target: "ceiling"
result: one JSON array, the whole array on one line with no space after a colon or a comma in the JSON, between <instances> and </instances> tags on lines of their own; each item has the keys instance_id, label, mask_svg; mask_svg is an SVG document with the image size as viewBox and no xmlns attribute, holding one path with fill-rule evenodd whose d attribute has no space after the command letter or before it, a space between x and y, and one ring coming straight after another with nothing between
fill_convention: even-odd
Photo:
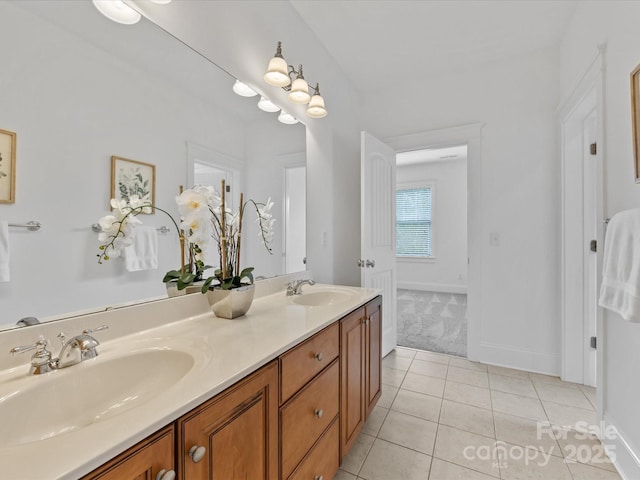
<instances>
[{"instance_id":1,"label":"ceiling","mask_svg":"<svg viewBox=\"0 0 640 480\"><path fill-rule=\"evenodd\" d=\"M404 78L441 74L461 69L513 58L556 45L575 10L578 2L571 0L351 0L344 1L326 0L290 0L291 4L360 91L366 93L401 84Z\"/></svg>"}]
</instances>

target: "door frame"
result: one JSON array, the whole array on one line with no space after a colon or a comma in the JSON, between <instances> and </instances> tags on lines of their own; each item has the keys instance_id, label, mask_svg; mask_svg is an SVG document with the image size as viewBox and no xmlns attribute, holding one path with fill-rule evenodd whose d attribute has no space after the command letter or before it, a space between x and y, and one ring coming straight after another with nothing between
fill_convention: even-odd
<instances>
[{"instance_id":1,"label":"door frame","mask_svg":"<svg viewBox=\"0 0 640 480\"><path fill-rule=\"evenodd\" d=\"M483 254L482 239L484 238L482 212L482 179L481 170L482 140L481 135L484 122L465 125L386 138L382 140L398 153L416 150L443 148L467 144L467 234L468 256L467 316L468 320L467 341L467 357L471 360L480 361L482 319L482 278L481 274Z\"/></svg>"},{"instance_id":2,"label":"door frame","mask_svg":"<svg viewBox=\"0 0 640 480\"><path fill-rule=\"evenodd\" d=\"M582 280L585 264L571 261L570 252L575 249L575 244L570 240L569 220L576 221L575 215L579 214L578 223L579 232L584 232L583 211L578 212L566 202L571 189L576 187L575 181L579 180L579 188L583 189L582 152L569 144L569 130L577 125L582 129L582 123L595 109L596 115L596 128L595 137L597 148L595 161L596 189L595 207L597 236L596 269L597 285L600 285L602 277L602 255L604 243L604 157L605 153L604 134L604 100L605 46L600 46L598 54L567 99L563 102L558 110L560 133L561 161L561 317L562 324L561 376L563 380L581 383L585 381L585 353L588 346L584 333L585 319L581 316L572 314L571 311L582 311L585 304L584 287L576 297L570 280L578 275ZM598 418L602 413L603 332L602 321L602 308L596 308L596 334L598 345L596 368L596 407ZM591 241L581 234L583 245Z\"/></svg>"}]
</instances>

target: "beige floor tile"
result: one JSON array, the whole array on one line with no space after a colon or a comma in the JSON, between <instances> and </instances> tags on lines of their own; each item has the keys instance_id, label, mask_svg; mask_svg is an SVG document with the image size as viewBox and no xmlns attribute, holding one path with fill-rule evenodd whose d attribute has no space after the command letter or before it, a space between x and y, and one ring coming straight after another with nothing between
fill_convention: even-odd
<instances>
[{"instance_id":1,"label":"beige floor tile","mask_svg":"<svg viewBox=\"0 0 640 480\"><path fill-rule=\"evenodd\" d=\"M461 403L487 409L492 409L490 390L485 388L460 383L451 381L447 381L445 387L444 398Z\"/></svg>"},{"instance_id":2,"label":"beige floor tile","mask_svg":"<svg viewBox=\"0 0 640 480\"><path fill-rule=\"evenodd\" d=\"M343 470L338 470L338 471L336 475L333 479L334 480L356 480L357 478L356 476Z\"/></svg>"},{"instance_id":3,"label":"beige floor tile","mask_svg":"<svg viewBox=\"0 0 640 480\"><path fill-rule=\"evenodd\" d=\"M494 411L516 416L527 418L537 421L546 421L547 417L540 401L537 399L492 390L491 392L493 409Z\"/></svg>"},{"instance_id":4,"label":"beige floor tile","mask_svg":"<svg viewBox=\"0 0 640 480\"><path fill-rule=\"evenodd\" d=\"M361 433L356 440L351 450L344 458L340 468L349 473L357 475L361 468L374 442L375 437Z\"/></svg>"},{"instance_id":5,"label":"beige floor tile","mask_svg":"<svg viewBox=\"0 0 640 480\"><path fill-rule=\"evenodd\" d=\"M466 359L462 358L454 358L456 357L450 359L449 364L451 366L468 369L476 371L487 372L487 365L477 362L470 361Z\"/></svg>"},{"instance_id":6,"label":"beige floor tile","mask_svg":"<svg viewBox=\"0 0 640 480\"><path fill-rule=\"evenodd\" d=\"M366 421L363 427L362 432L376 437L389 411L389 409L381 407L379 405L374 408L369 417Z\"/></svg>"},{"instance_id":7,"label":"beige floor tile","mask_svg":"<svg viewBox=\"0 0 640 480\"><path fill-rule=\"evenodd\" d=\"M382 361L382 366L384 367L391 368L404 371L407 371L413 360L412 358L407 357L403 357L395 355L387 355Z\"/></svg>"},{"instance_id":8,"label":"beige floor tile","mask_svg":"<svg viewBox=\"0 0 640 480\"><path fill-rule=\"evenodd\" d=\"M547 454L539 450L525 448L508 444L504 444L504 448L501 449L500 466L500 472L502 480L572 480L572 477L567 466L562 458Z\"/></svg>"},{"instance_id":9,"label":"beige floor tile","mask_svg":"<svg viewBox=\"0 0 640 480\"><path fill-rule=\"evenodd\" d=\"M428 361L448 365L450 360L450 356L442 355L437 353L431 352L427 352L421 351L423 352L417 352L415 356L415 360Z\"/></svg>"},{"instance_id":10,"label":"beige floor tile","mask_svg":"<svg viewBox=\"0 0 640 480\"><path fill-rule=\"evenodd\" d=\"M400 386L403 380L406 373L405 371L384 367L382 367L382 384L398 387Z\"/></svg>"},{"instance_id":11,"label":"beige floor tile","mask_svg":"<svg viewBox=\"0 0 640 480\"><path fill-rule=\"evenodd\" d=\"M383 383L382 387L381 396L379 400L377 405L386 408L390 408L391 405L398 391L398 387L394 387L389 385L384 385Z\"/></svg>"},{"instance_id":12,"label":"beige floor tile","mask_svg":"<svg viewBox=\"0 0 640 480\"><path fill-rule=\"evenodd\" d=\"M443 425L439 425L435 444L434 457L443 460L478 471L499 478L498 458L496 448L496 441L490 438Z\"/></svg>"},{"instance_id":13,"label":"beige floor tile","mask_svg":"<svg viewBox=\"0 0 640 480\"><path fill-rule=\"evenodd\" d=\"M606 454L604 447L598 438L593 434L577 432L572 430L564 430L557 433L558 443L559 443L567 462L588 464L595 467L616 471L614 466Z\"/></svg>"},{"instance_id":14,"label":"beige floor tile","mask_svg":"<svg viewBox=\"0 0 640 480\"><path fill-rule=\"evenodd\" d=\"M358 476L368 480L425 480L428 476L429 469L431 460L430 456L406 448L380 439L376 439L370 452Z\"/></svg>"},{"instance_id":15,"label":"beige floor tile","mask_svg":"<svg viewBox=\"0 0 640 480\"><path fill-rule=\"evenodd\" d=\"M521 370L514 369L500 366L488 365L488 373L490 373L517 378L525 379L529 380L530 378L528 372Z\"/></svg>"},{"instance_id":16,"label":"beige floor tile","mask_svg":"<svg viewBox=\"0 0 640 480\"><path fill-rule=\"evenodd\" d=\"M621 480L620 475L615 471L606 470L579 463L569 463L568 467L572 474L575 480Z\"/></svg>"},{"instance_id":17,"label":"beige floor tile","mask_svg":"<svg viewBox=\"0 0 640 480\"><path fill-rule=\"evenodd\" d=\"M512 377L494 374L489 374L489 381L491 389L513 394L525 396L533 398L538 398L538 396L532 382L528 379Z\"/></svg>"},{"instance_id":18,"label":"beige floor tile","mask_svg":"<svg viewBox=\"0 0 640 480\"><path fill-rule=\"evenodd\" d=\"M561 404L585 409L589 410L593 410L593 407L587 398L580 389L567 388L548 384L537 384L536 389L541 400L546 400Z\"/></svg>"},{"instance_id":19,"label":"beige floor tile","mask_svg":"<svg viewBox=\"0 0 640 480\"><path fill-rule=\"evenodd\" d=\"M440 418L440 424L446 425L463 430L490 437L495 438L495 431L492 411L447 400L443 400Z\"/></svg>"},{"instance_id":20,"label":"beige floor tile","mask_svg":"<svg viewBox=\"0 0 640 480\"><path fill-rule=\"evenodd\" d=\"M558 386L562 386L568 388L573 388L577 389L578 385L574 383L569 382L565 382L558 377L541 374L533 373L528 373L531 379L535 385L542 384L549 384Z\"/></svg>"},{"instance_id":21,"label":"beige floor tile","mask_svg":"<svg viewBox=\"0 0 640 480\"><path fill-rule=\"evenodd\" d=\"M579 385L580 390L582 391L589 401L594 409L596 409L596 401L597 403L596 394L596 389L593 387L583 385Z\"/></svg>"},{"instance_id":22,"label":"beige floor tile","mask_svg":"<svg viewBox=\"0 0 640 480\"><path fill-rule=\"evenodd\" d=\"M549 420L553 424L567 429L571 429L581 431L586 431L590 425L595 425L595 411L591 410L582 409L553 402L544 400L543 404Z\"/></svg>"},{"instance_id":23,"label":"beige floor tile","mask_svg":"<svg viewBox=\"0 0 640 480\"><path fill-rule=\"evenodd\" d=\"M488 374L484 372L470 370L457 367L449 367L447 375L447 380L468 384L480 387L489 388Z\"/></svg>"},{"instance_id":24,"label":"beige floor tile","mask_svg":"<svg viewBox=\"0 0 640 480\"><path fill-rule=\"evenodd\" d=\"M390 411L385 420L378 434L378 438L430 455L432 454L438 425L437 423L422 419L409 415L400 412Z\"/></svg>"},{"instance_id":25,"label":"beige floor tile","mask_svg":"<svg viewBox=\"0 0 640 480\"><path fill-rule=\"evenodd\" d=\"M397 411L435 422L438 422L442 400L441 398L422 394L406 390L400 389L392 405L391 410Z\"/></svg>"},{"instance_id":26,"label":"beige floor tile","mask_svg":"<svg viewBox=\"0 0 640 480\"><path fill-rule=\"evenodd\" d=\"M442 398L445 386L445 380L438 378L408 372L400 388L434 396L441 397Z\"/></svg>"},{"instance_id":27,"label":"beige floor tile","mask_svg":"<svg viewBox=\"0 0 640 480\"><path fill-rule=\"evenodd\" d=\"M447 374L447 365L442 364L433 362L417 360L413 360L413 362L409 368L409 372L411 373L429 376L437 378L445 379Z\"/></svg>"},{"instance_id":28,"label":"beige floor tile","mask_svg":"<svg viewBox=\"0 0 640 480\"><path fill-rule=\"evenodd\" d=\"M556 456L562 457L562 451L556 440L556 436L554 431L550 425L543 425L539 422L520 417L503 414L504 413L494 412L494 419L497 439L508 443L525 447L534 448Z\"/></svg>"},{"instance_id":29,"label":"beige floor tile","mask_svg":"<svg viewBox=\"0 0 640 480\"><path fill-rule=\"evenodd\" d=\"M435 458L432 461L429 480L492 480L494 477L489 476L479 472Z\"/></svg>"},{"instance_id":30,"label":"beige floor tile","mask_svg":"<svg viewBox=\"0 0 640 480\"><path fill-rule=\"evenodd\" d=\"M410 358L414 358L418 352L415 350L407 348L396 346L392 352L389 354L394 354L398 356L406 357Z\"/></svg>"}]
</instances>

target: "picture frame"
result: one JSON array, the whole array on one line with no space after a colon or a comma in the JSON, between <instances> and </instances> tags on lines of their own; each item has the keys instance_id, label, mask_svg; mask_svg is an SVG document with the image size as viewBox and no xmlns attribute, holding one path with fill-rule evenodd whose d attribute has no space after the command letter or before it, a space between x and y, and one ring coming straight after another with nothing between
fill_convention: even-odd
<instances>
[{"instance_id":1,"label":"picture frame","mask_svg":"<svg viewBox=\"0 0 640 480\"><path fill-rule=\"evenodd\" d=\"M17 133L0 129L0 204L11 204L15 203L16 162Z\"/></svg>"},{"instance_id":2,"label":"picture frame","mask_svg":"<svg viewBox=\"0 0 640 480\"><path fill-rule=\"evenodd\" d=\"M634 166L635 178L635 183L640 183L640 64L631 73L630 77L631 83L632 124L633 134Z\"/></svg>"},{"instance_id":3,"label":"picture frame","mask_svg":"<svg viewBox=\"0 0 640 480\"><path fill-rule=\"evenodd\" d=\"M137 195L142 199L150 201L155 206L156 167L152 164L126 158L117 156L111 156L111 198L128 200L130 196ZM151 213L155 213L153 209Z\"/></svg>"}]
</instances>

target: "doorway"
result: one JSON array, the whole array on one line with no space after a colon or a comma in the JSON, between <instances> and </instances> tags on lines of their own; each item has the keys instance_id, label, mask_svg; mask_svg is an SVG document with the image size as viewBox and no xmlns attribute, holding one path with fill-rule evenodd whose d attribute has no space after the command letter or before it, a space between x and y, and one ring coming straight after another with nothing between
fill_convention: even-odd
<instances>
[{"instance_id":1,"label":"doorway","mask_svg":"<svg viewBox=\"0 0 640 480\"><path fill-rule=\"evenodd\" d=\"M467 357L467 261L468 257L467 234L467 145L457 145L443 148L422 149L397 153L396 228L397 298L398 345Z\"/></svg>"}]
</instances>

